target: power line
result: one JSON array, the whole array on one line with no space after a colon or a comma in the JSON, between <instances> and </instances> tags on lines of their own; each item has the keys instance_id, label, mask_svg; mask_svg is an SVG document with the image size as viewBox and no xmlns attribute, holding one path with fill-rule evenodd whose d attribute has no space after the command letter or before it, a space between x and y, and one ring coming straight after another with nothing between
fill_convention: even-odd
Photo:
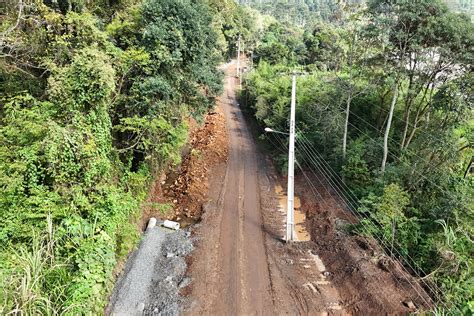
<instances>
[{"instance_id":1,"label":"power line","mask_svg":"<svg viewBox=\"0 0 474 316\"><path fill-rule=\"evenodd\" d=\"M373 125L372 124L356 114L352 111L349 111L351 115L355 116L356 117L378 132L378 133L382 134L382 132L380 131ZM401 150L408 152L419 158L420 160L424 161L424 159L417 154L411 150L410 150L407 148ZM390 141L391 141L393 145L399 146L399 144L392 138L394 137L390 137ZM431 136L426 135L431 140L432 140Z\"/></svg>"},{"instance_id":2,"label":"power line","mask_svg":"<svg viewBox=\"0 0 474 316\"><path fill-rule=\"evenodd\" d=\"M286 151L279 147L276 143L271 140L271 137L268 137L266 138L274 147L275 148L281 152L285 154L286 154ZM275 137L283 148L285 148L282 143L281 140L272 133L269 133Z\"/></svg>"},{"instance_id":3,"label":"power line","mask_svg":"<svg viewBox=\"0 0 474 316\"><path fill-rule=\"evenodd\" d=\"M417 174L422 178L436 187L444 193L448 193L441 187L437 184L428 179L428 178L421 173L416 171L414 168L412 172ZM349 122L347 123L349 124L368 137L376 144L383 149L383 145L382 145L369 135L353 124ZM407 162L404 161L399 157L392 153L394 152L389 151L388 154L399 161L406 166L411 167ZM317 121L317 119L310 115L307 115L311 118ZM324 103L322 105L326 106Z\"/></svg>"},{"instance_id":4,"label":"power line","mask_svg":"<svg viewBox=\"0 0 474 316\"><path fill-rule=\"evenodd\" d=\"M396 116L394 116L395 119L405 124L409 124L407 125L413 128L419 128L414 125L408 120L404 120ZM424 133L430 140L432 140L432 136L426 133L419 129L420 133ZM382 107L380 108L386 115L389 112Z\"/></svg>"},{"instance_id":5,"label":"power line","mask_svg":"<svg viewBox=\"0 0 474 316\"><path fill-rule=\"evenodd\" d=\"M419 291L416 286L406 275L411 275L402 267L405 273L404 276L407 281L417 294L426 305L429 308L431 305L423 295ZM313 174L321 185L324 187L326 192L331 196L333 200L339 207L343 208L336 199L333 198L331 194L327 189L324 184L316 173L312 170L311 170ZM315 186L306 174L301 166L299 165L300 169L304 175L306 180L312 189L312 191L316 190L323 201L324 199L316 188ZM369 236L373 238L380 243L382 242L376 237L372 235L368 226L364 226L364 222L361 222L362 230L366 232ZM398 280L397 276L389 269L386 270L392 275L394 281L402 288L404 287ZM390 257L386 253L385 256ZM384 291L383 287L380 291ZM434 302L429 298L433 304Z\"/></svg>"},{"instance_id":6,"label":"power line","mask_svg":"<svg viewBox=\"0 0 474 316\"><path fill-rule=\"evenodd\" d=\"M324 199L321 194L315 187L311 182L309 178L306 174L304 170L301 166L297 160L295 162L304 176L306 180L310 186L311 189L313 193L314 194L316 195L316 193L318 194L322 201Z\"/></svg>"},{"instance_id":7,"label":"power line","mask_svg":"<svg viewBox=\"0 0 474 316\"><path fill-rule=\"evenodd\" d=\"M332 179L332 176L329 176L322 168L319 164L315 162L315 156L320 162L323 159L323 161L337 177L337 174L324 159L325 158L317 158L314 153L309 146L309 148L303 143L303 150L310 159L312 159L312 162L324 176L334 191L339 197L346 205L351 213L358 219L363 228L363 230L374 238L387 249L390 247L379 237L371 233L368 224L355 211L351 210L359 208L353 205L358 205L358 201L356 201L355 195L340 178L341 182L349 191L348 191L337 182ZM406 263L429 290L436 296L438 301L443 304L438 295L439 291L437 287L434 289L418 274L416 269L410 264L398 250L397 248L393 249L392 245L392 254L396 252L401 259ZM313 192L313 194L317 193L322 200L324 200L319 192L311 182L299 163L295 162L302 171L310 187ZM431 305L424 296L420 294L417 287L412 282L412 281L406 278L412 287L421 299L429 306ZM276 136L275 137L283 149L285 146L280 138ZM319 178L315 173L311 170L321 184L325 188L327 192L331 195ZM308 139L299 131L303 141L310 143ZM411 275L404 267L401 262L400 265L407 275ZM396 247L397 247L401 246L394 240ZM342 206L336 201L337 205ZM382 224L377 221L380 226ZM410 256L410 260L414 261ZM309 154L308 151L313 153L313 156L310 152ZM275 145L274 142L271 143ZM350 204L347 203L348 200Z\"/></svg>"},{"instance_id":8,"label":"power line","mask_svg":"<svg viewBox=\"0 0 474 316\"><path fill-rule=\"evenodd\" d=\"M360 207L358 199L352 191L344 182L333 168L324 159L318 152L312 151L317 155L312 158L315 164L314 157L321 163L325 164L330 173L336 177L336 178L333 182L334 185L338 187L341 193L345 194L346 200L348 196L352 207L356 210ZM311 152L311 148L309 149L304 144L303 147L306 151L307 149L306 153ZM376 224L383 225L378 220ZM410 267L416 274L416 270L410 266ZM421 269L420 269L423 274L427 274ZM402 255L398 251L397 252L401 257ZM348 207L349 205L344 201ZM345 186L348 189L344 189ZM409 258L414 261L411 257ZM341 185L337 185L340 183Z\"/></svg>"},{"instance_id":9,"label":"power line","mask_svg":"<svg viewBox=\"0 0 474 316\"><path fill-rule=\"evenodd\" d=\"M340 197L340 193L345 196L346 200L342 199L349 208L349 210L360 220L362 219L350 209L350 207L354 208L354 204L358 206L358 202L354 199L355 195L347 186L338 175L324 159L320 156L319 160L321 165L321 159L329 168L332 172L341 182L348 190L348 191L344 189L341 185L337 185L336 181L329 177L327 178L331 186ZM435 284L436 291L418 275L417 271L404 257L395 247L396 252L406 263L413 271L433 293L433 294L437 295L437 300L441 301L437 294L440 292L438 287ZM315 156L308 153L308 150L311 151L311 149L308 149L303 143L303 149L307 155L311 158L313 163L322 173L326 175L323 169L318 164L315 160ZM407 254L407 255L414 264L416 264L414 260ZM418 266L416 267L423 272L426 276L426 273ZM338 186L339 190L339 193L336 189L334 188ZM395 245L399 246L398 241ZM381 223L377 221L378 224L381 225ZM347 193L349 190L350 194ZM349 204L346 202L349 201ZM346 197L350 196L350 198Z\"/></svg>"},{"instance_id":10,"label":"power line","mask_svg":"<svg viewBox=\"0 0 474 316\"><path fill-rule=\"evenodd\" d=\"M350 204L352 205L347 204L346 199L349 200L347 197L347 191L345 190L341 187L339 187L339 192L336 190L334 186L338 187L338 186L335 181L332 181L330 177L325 173L324 172L317 163L315 163L314 157L311 156L311 154L308 154L308 149L304 144L303 146L305 147L302 147L306 154L311 158L313 163L320 171L320 172L324 174L326 179L333 189L338 196L344 201L346 205L354 216L358 218L362 225L364 224L363 219L352 211L350 208L350 206L354 207L353 203L355 202L354 198L350 198L353 202ZM430 289L430 291L436 294L435 290L427 283L422 279L424 284ZM408 261L404 260L417 275L421 280L421 276L417 274L415 269L410 265ZM388 248L388 244L387 246L382 240L375 236L372 237L376 238L379 242L383 243L386 248ZM370 236L371 235L367 225L366 227L364 227L367 233L368 232ZM311 188L314 194L315 189L311 182L310 185ZM404 259L402 255L399 253L397 249L395 249L398 255ZM313 174L318 178L318 181L324 186L317 175ZM316 190L319 196L323 199L320 193ZM337 173L331 168L331 169L335 174L337 177ZM340 194L344 195L345 199L343 199L340 195ZM304 174L305 178L307 178L307 174ZM352 192L351 190L350 193L354 196L355 196ZM406 270L405 268L406 273L411 274ZM340 204L336 202L339 206L341 206ZM378 224L381 225L380 221ZM397 242L397 246L399 246L398 244ZM410 258L412 261L414 260ZM427 303L425 299L424 299L426 303ZM301 136L305 137L304 135ZM280 142L281 144L281 139ZM345 185L343 182L342 183Z\"/></svg>"},{"instance_id":11,"label":"power line","mask_svg":"<svg viewBox=\"0 0 474 316\"><path fill-rule=\"evenodd\" d=\"M311 148L311 145L306 146L303 144L307 150L309 146L309 150L320 162L322 161L327 167L330 171L340 182L346 189L342 188L344 187L339 187L347 193L347 192L351 193L348 195L350 196L353 203L356 204L357 208L359 207L359 204L357 196L353 193L351 189L349 188L338 174L322 156L321 154L316 151L316 150ZM308 144L310 144L310 142L303 134L303 140ZM426 275L426 274L422 269L418 267L422 273ZM410 256L410 258L414 263L414 261ZM380 221L377 223L381 225ZM414 271L416 270L412 268Z\"/></svg>"},{"instance_id":12,"label":"power line","mask_svg":"<svg viewBox=\"0 0 474 316\"><path fill-rule=\"evenodd\" d=\"M359 205L358 199L351 189L346 185L342 179L332 167L324 159L321 155L316 152L316 150L311 147L310 142L306 136L299 130L300 139L309 145L302 144L305 151L308 155L308 151L314 155L309 154L310 158L312 158L312 162L317 165L315 158L320 162L324 163L328 169L340 182L330 180L335 187L339 188L339 192L345 196L346 200L342 199L348 208L352 206L356 211L358 209ZM432 293L436 295L442 291L434 284L436 291L421 277L417 271L418 270L425 275L427 274L416 262L408 253L406 255L416 267L416 270L410 263L395 247L396 252L398 256L402 258L410 268L425 285L429 288ZM396 246L400 247L400 244L394 240ZM379 226L383 224L378 221L376 221ZM351 205L347 204L346 199L351 203ZM438 295L437 300L441 301ZM322 168L320 171L323 172ZM280 142L282 141L278 138ZM360 219L355 213L355 215Z\"/></svg>"},{"instance_id":13,"label":"power line","mask_svg":"<svg viewBox=\"0 0 474 316\"><path fill-rule=\"evenodd\" d=\"M435 183L430 180L425 176L423 174L419 173L414 169L413 168L413 173L418 173L419 176L427 181L439 189L444 193L447 193L444 189ZM369 137L372 141L383 149L383 145L380 144L371 137L366 133L353 124L349 122L347 123L349 124L358 130L365 135ZM398 160L403 164L405 164L405 166L411 167L408 163L402 160L397 156L390 151L387 153L393 157ZM308 114L308 116L316 121L317 121L317 119L311 115ZM330 107L326 104L322 102L321 104L326 107L328 108Z\"/></svg>"},{"instance_id":14,"label":"power line","mask_svg":"<svg viewBox=\"0 0 474 316\"><path fill-rule=\"evenodd\" d=\"M401 265L400 265L406 274L404 276L407 281L414 290L419 297L426 303L426 307L432 306L428 301L419 291L415 284L411 281L407 275L411 274ZM387 246L378 236L370 234L370 229L367 223L363 222L358 215L357 215L349 208L351 212L359 221L362 226L362 229L380 243L387 247ZM334 191L338 195L339 199L343 200L342 196L338 192L330 181L329 178L319 166L316 166L320 172ZM320 179L318 175L312 170L310 169L324 188L329 195L329 197L333 195L328 191L326 187ZM397 277L389 268L387 272L390 272L396 282L402 287L404 287L397 281ZM334 200L338 206L344 209L337 200ZM388 258L390 256L385 254ZM346 204L348 207L347 203Z\"/></svg>"},{"instance_id":15,"label":"power line","mask_svg":"<svg viewBox=\"0 0 474 316\"><path fill-rule=\"evenodd\" d=\"M338 175L326 161L323 157L312 151L311 145L307 146L304 142L310 143L303 134L302 136L302 151L304 151L303 157L306 156L325 178L327 182L339 199L344 202L347 208L359 222L362 228L382 245L382 250L387 249L391 249L391 255L397 254L399 258L405 262L405 263L430 291L435 296L439 303L446 307L438 294L440 293L439 289L434 283L435 289L422 278L417 271L421 271L426 274L408 254L402 255L398 249L403 249L394 237L391 242L391 247L375 232L371 233L369 223L356 212L359 207L358 200L353 193L342 180L337 180ZM290 216L292 205L289 198L293 198L293 175L294 155L296 151L300 152L299 148L294 149L294 142L295 128L294 124L295 82L295 73L293 73L290 127L290 143L288 167L288 197L287 240L292 240L288 233L293 221ZM399 265L406 273L405 277L408 282L417 293L420 298L430 307L431 305L424 296L418 292L420 284L413 284L411 279L407 277L411 274L400 261ZM382 225L377 218L367 218L372 224L376 223ZM311 181L304 172L298 162L298 167L302 170L307 181L312 184ZM331 197L331 194L323 184L317 175L310 169L315 175L326 190ZM417 268L416 270L405 257L409 258ZM390 152L390 154L403 163L405 162ZM313 191L318 193L322 197L318 190L314 190L314 185L310 185ZM323 162L330 168L325 170L323 166ZM336 175L336 179L331 175L332 171ZM432 183L443 191L444 191L439 185ZM386 135L385 135L387 140L394 141ZM425 180L431 181L421 174L420 174ZM341 184L346 185L347 191ZM434 301L428 296L429 300L434 303ZM355 114L349 110L349 114ZM356 127L348 121L347 123ZM390 273L395 276L389 268ZM277 140L281 141L277 136ZM416 172L415 168L412 172ZM373 140L373 137L368 137ZM336 203L340 206L337 200ZM373 127L369 122L368 124Z\"/></svg>"},{"instance_id":16,"label":"power line","mask_svg":"<svg viewBox=\"0 0 474 316\"><path fill-rule=\"evenodd\" d=\"M358 220L362 227L363 231L364 231L373 238L377 240L382 246L383 244L382 251L384 248L389 248L387 244L379 237L371 233L370 228L366 222L364 222L362 218L355 213L347 202L345 202L343 197L341 196L342 192L341 193L335 188L335 184L330 180L330 178L319 165L315 166L324 177L329 185L334 191L339 198L339 199L344 201L346 205L349 210ZM423 295L419 291L415 284L406 276L411 274L404 268L402 264L400 265L407 275L405 275L405 278L418 295L427 305L427 307L432 306ZM316 174L315 175L318 180L325 189L331 197L331 194ZM396 280L396 277L390 269L387 270L394 276L394 280ZM338 206L344 209L339 203L340 202L335 201ZM390 257L386 253L385 256Z\"/></svg>"},{"instance_id":17,"label":"power line","mask_svg":"<svg viewBox=\"0 0 474 316\"><path fill-rule=\"evenodd\" d=\"M419 172L414 169L413 169L412 173L415 173L428 182L439 189L441 191L446 194L448 194L445 189L442 188L442 187L430 180L424 175L420 172ZM365 135L371 139L374 143L383 148L383 146L378 143L378 142L365 132L353 124L349 122L349 124ZM411 165L404 161L393 153L389 152L391 156L399 161L403 164L408 167L412 167Z\"/></svg>"}]
</instances>

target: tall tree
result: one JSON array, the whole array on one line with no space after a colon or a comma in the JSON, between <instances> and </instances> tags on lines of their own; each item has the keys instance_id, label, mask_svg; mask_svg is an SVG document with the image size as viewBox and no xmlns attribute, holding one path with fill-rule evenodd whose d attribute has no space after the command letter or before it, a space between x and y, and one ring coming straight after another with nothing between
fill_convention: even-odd
<instances>
[{"instance_id":1,"label":"tall tree","mask_svg":"<svg viewBox=\"0 0 474 316\"><path fill-rule=\"evenodd\" d=\"M472 61L473 26L465 17L449 12L445 4L438 0L402 1L374 0L369 3L369 28L373 30L378 29L385 39L381 53L385 57L384 65L389 64L395 82L392 87L392 99L385 130L383 159L381 168L384 172L388 154L388 138L391 131L393 112L400 96L403 107L403 119L404 123L400 139L400 146L402 150L408 147L419 127L420 123L428 121L427 117L433 104L432 99L436 89L449 79L459 76L470 68ZM403 93L399 93L398 89L403 89Z\"/></svg>"}]
</instances>

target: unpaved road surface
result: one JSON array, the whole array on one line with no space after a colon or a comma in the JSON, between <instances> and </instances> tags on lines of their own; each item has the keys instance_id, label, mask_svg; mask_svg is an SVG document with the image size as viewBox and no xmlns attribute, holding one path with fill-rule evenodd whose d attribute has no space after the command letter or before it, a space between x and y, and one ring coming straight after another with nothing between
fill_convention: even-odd
<instances>
[{"instance_id":1,"label":"unpaved road surface","mask_svg":"<svg viewBox=\"0 0 474 316\"><path fill-rule=\"evenodd\" d=\"M197 249L189 259L190 267L189 275L193 282L185 294L189 303L184 313L191 315L326 315L328 312L333 315L344 315L343 309L339 304L340 300L336 289L326 280L320 259L304 244L287 245L283 242L285 214L278 211L278 199L274 190L276 183L276 177L268 162L258 151L248 125L236 101L235 92L238 82L234 76L236 67L231 63L226 69L225 91L219 100L219 109L225 113L229 146L228 162L210 170L208 203L204 205L202 221L194 230Z\"/></svg>"},{"instance_id":2,"label":"unpaved road surface","mask_svg":"<svg viewBox=\"0 0 474 316\"><path fill-rule=\"evenodd\" d=\"M270 279L264 240L262 216L260 210L260 201L258 183L258 166L255 145L235 98L235 79L228 73L226 80L224 94L221 98L222 107L225 114L228 132L229 144L229 154L224 177L220 183L218 199L214 204L216 216L211 223L205 221L204 225L214 225L212 232L212 237L207 239L203 255L205 262L204 266L205 271L194 288L196 296L201 298L192 311L200 313L220 315L239 314L262 314L273 311Z\"/></svg>"}]
</instances>

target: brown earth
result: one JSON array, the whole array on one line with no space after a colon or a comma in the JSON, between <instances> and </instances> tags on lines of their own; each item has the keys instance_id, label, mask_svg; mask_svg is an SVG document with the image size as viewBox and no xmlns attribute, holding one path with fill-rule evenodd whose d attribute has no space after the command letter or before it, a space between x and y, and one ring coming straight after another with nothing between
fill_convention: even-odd
<instances>
[{"instance_id":1,"label":"brown earth","mask_svg":"<svg viewBox=\"0 0 474 316\"><path fill-rule=\"evenodd\" d=\"M150 217L174 220L180 222L182 226L186 226L199 220L202 213L202 206L206 199L208 190L209 169L215 165L226 162L228 153L227 132L224 115L221 109L217 107L215 111L208 113L205 118L204 124L200 125L193 121L190 122L191 130L187 146L187 151L183 156L181 164L175 169L170 169L152 184L143 212L141 226L144 230ZM172 206L172 210L160 210L155 207L156 204L168 204Z\"/></svg>"},{"instance_id":2,"label":"brown earth","mask_svg":"<svg viewBox=\"0 0 474 316\"><path fill-rule=\"evenodd\" d=\"M165 184L164 195L174 206L174 214L171 218L181 222L198 221L202 214L202 206L206 199L208 190L208 180L210 167L226 161L228 154L227 131L225 123L225 118L221 108L217 107L214 112L210 112L206 117L204 125L191 133L189 145L191 149L189 153L184 158L178 172L167 179Z\"/></svg>"},{"instance_id":3,"label":"brown earth","mask_svg":"<svg viewBox=\"0 0 474 316\"><path fill-rule=\"evenodd\" d=\"M327 266L331 267L331 280L338 289L342 299L342 304L346 310L352 314L374 315L379 314L406 314L421 309L428 309L432 307L431 300L417 280L407 273L400 263L388 257L374 239L347 234L345 226L350 223L356 223L357 219L348 211L343 202L323 179L323 178L309 175L317 191L317 196L310 188L301 174L297 179L296 184L297 191L302 201L302 208L307 214L307 227L311 234L313 251L319 255Z\"/></svg>"}]
</instances>

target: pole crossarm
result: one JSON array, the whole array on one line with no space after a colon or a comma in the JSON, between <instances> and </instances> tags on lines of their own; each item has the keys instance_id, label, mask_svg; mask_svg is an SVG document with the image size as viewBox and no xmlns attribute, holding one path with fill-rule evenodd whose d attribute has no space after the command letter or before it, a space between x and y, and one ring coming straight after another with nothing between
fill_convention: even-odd
<instances>
[{"instance_id":1,"label":"pole crossarm","mask_svg":"<svg viewBox=\"0 0 474 316\"><path fill-rule=\"evenodd\" d=\"M300 71L295 71L297 70L290 72L280 72L275 75L280 76L294 76L292 75L301 76L305 76L310 74L308 72Z\"/></svg>"}]
</instances>

